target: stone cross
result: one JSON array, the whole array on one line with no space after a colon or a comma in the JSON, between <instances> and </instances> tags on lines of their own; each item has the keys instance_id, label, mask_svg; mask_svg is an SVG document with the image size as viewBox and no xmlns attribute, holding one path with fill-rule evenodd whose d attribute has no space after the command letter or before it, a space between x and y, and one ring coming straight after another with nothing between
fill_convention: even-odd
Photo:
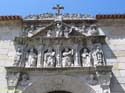
<instances>
[{"instance_id":1,"label":"stone cross","mask_svg":"<svg viewBox=\"0 0 125 93\"><path fill-rule=\"evenodd\" d=\"M54 10L58 10L57 11L58 16L60 14L60 10L63 9L64 9L64 7L59 5L58 3L57 5L53 7Z\"/></svg>"}]
</instances>

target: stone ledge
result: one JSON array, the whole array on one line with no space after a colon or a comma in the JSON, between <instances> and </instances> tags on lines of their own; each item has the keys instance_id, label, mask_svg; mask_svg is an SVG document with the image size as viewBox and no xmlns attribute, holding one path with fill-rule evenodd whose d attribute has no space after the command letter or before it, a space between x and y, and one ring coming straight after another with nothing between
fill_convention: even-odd
<instances>
[{"instance_id":1,"label":"stone ledge","mask_svg":"<svg viewBox=\"0 0 125 93\"><path fill-rule=\"evenodd\" d=\"M30 68L16 67L5 67L8 72L24 72L22 71L26 72L24 71L29 72L44 72L51 73L49 72L53 73L57 72L58 73L62 72L60 73L66 72L70 72L79 73L77 72L88 73L88 72L91 73L89 72L93 73L97 70L93 67L72 67L58 68Z\"/></svg>"},{"instance_id":2,"label":"stone ledge","mask_svg":"<svg viewBox=\"0 0 125 93\"><path fill-rule=\"evenodd\" d=\"M89 67L71 67L57 68L31 68L17 67L12 66L8 67L5 67L8 72L38 72L43 73L41 72L52 73L96 73L96 71L100 71L103 72L101 71L107 72L111 72L112 70L112 66L103 66Z\"/></svg>"},{"instance_id":3,"label":"stone ledge","mask_svg":"<svg viewBox=\"0 0 125 93\"><path fill-rule=\"evenodd\" d=\"M96 71L103 72L101 71L107 72L111 72L112 71L112 67L114 66L110 65L107 65L109 66L96 66Z\"/></svg>"}]
</instances>

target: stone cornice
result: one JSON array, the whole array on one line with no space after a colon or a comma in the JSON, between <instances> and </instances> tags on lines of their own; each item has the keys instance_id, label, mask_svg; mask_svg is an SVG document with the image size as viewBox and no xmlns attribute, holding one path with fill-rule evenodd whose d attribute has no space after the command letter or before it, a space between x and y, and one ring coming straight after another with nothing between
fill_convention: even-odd
<instances>
[{"instance_id":1,"label":"stone cornice","mask_svg":"<svg viewBox=\"0 0 125 93\"><path fill-rule=\"evenodd\" d=\"M95 73L96 71L99 72L111 72L112 70L112 65L107 65L105 66L88 67L69 67L55 68L38 68L34 67L36 68L31 68L17 67L12 66L8 67L5 67L8 72L23 72L27 71L31 72L35 71L36 72L41 72L39 73L44 72L50 72L53 73L51 72L56 73L60 72L58 73L71 72L80 72L84 73L82 72L87 73Z\"/></svg>"},{"instance_id":2,"label":"stone cornice","mask_svg":"<svg viewBox=\"0 0 125 93\"><path fill-rule=\"evenodd\" d=\"M96 17L96 19L99 19L97 20L102 19L125 19L125 14L97 14ZM0 16L0 21L9 20L23 20L23 18L19 15L8 15L10 16L4 15L6 16ZM67 20L69 20L68 17Z\"/></svg>"}]
</instances>

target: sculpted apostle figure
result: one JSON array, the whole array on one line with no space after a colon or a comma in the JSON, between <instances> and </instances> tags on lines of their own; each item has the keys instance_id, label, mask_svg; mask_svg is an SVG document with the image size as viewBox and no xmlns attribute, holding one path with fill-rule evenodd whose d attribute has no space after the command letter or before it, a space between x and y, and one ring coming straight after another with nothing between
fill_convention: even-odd
<instances>
[{"instance_id":1,"label":"sculpted apostle figure","mask_svg":"<svg viewBox=\"0 0 125 93\"><path fill-rule=\"evenodd\" d=\"M49 50L44 54L44 66L47 67L54 67L56 64L56 60L55 53L56 55L55 50L54 52L52 48L47 49Z\"/></svg>"},{"instance_id":2,"label":"sculpted apostle figure","mask_svg":"<svg viewBox=\"0 0 125 93\"><path fill-rule=\"evenodd\" d=\"M62 54L62 66L65 67L71 67L73 64L73 50L72 50L68 48L64 48L64 50Z\"/></svg>"},{"instance_id":3,"label":"sculpted apostle figure","mask_svg":"<svg viewBox=\"0 0 125 93\"><path fill-rule=\"evenodd\" d=\"M37 65L37 55L34 50L33 48L31 49L30 50L28 58L28 62L31 68L32 67L36 67Z\"/></svg>"},{"instance_id":4,"label":"sculpted apostle figure","mask_svg":"<svg viewBox=\"0 0 125 93\"><path fill-rule=\"evenodd\" d=\"M104 55L103 51L100 46L96 46L96 48L93 53L92 56L94 60L94 64L97 65L104 65L105 63Z\"/></svg>"},{"instance_id":5,"label":"sculpted apostle figure","mask_svg":"<svg viewBox=\"0 0 125 93\"><path fill-rule=\"evenodd\" d=\"M21 62L23 54L20 48L18 48L15 56L14 63L13 65L16 66L20 66L21 64Z\"/></svg>"},{"instance_id":6,"label":"sculpted apostle figure","mask_svg":"<svg viewBox=\"0 0 125 93\"><path fill-rule=\"evenodd\" d=\"M91 65L90 62L90 55L87 48L84 48L82 53L81 56L82 66L87 67Z\"/></svg>"}]
</instances>

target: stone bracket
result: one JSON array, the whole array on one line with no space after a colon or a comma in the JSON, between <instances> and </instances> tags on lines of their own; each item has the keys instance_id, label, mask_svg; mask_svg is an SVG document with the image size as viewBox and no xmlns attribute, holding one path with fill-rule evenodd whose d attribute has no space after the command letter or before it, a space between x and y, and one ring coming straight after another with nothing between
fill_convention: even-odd
<instances>
[{"instance_id":1,"label":"stone bracket","mask_svg":"<svg viewBox=\"0 0 125 93\"><path fill-rule=\"evenodd\" d=\"M7 82L8 90L7 92L10 93L15 93L16 90L17 92L16 88L18 84L20 78L21 72L17 71L8 71L6 75Z\"/></svg>"},{"instance_id":2,"label":"stone bracket","mask_svg":"<svg viewBox=\"0 0 125 93\"><path fill-rule=\"evenodd\" d=\"M110 93L110 84L112 76L112 66L107 67L105 66L99 66L95 69L97 70L96 74L97 73L98 82L100 86L101 88L102 86L102 89L103 93Z\"/></svg>"}]
</instances>

